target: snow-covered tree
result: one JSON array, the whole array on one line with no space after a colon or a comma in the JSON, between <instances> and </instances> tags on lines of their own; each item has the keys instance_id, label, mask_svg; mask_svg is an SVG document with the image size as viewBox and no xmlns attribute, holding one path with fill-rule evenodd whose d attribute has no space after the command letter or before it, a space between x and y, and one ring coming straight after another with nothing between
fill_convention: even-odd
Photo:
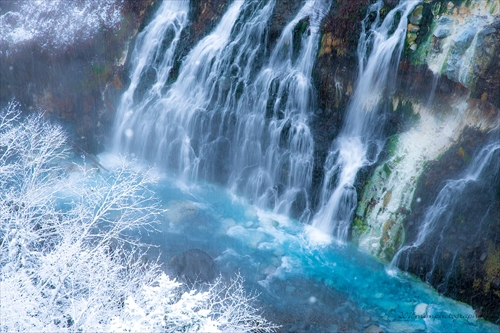
<instances>
[{"instance_id":1,"label":"snow-covered tree","mask_svg":"<svg viewBox=\"0 0 500 333\"><path fill-rule=\"evenodd\" d=\"M123 7L123 1L119 0L39 0L35 1L17 0L9 0L12 8L0 16L0 25L2 32L0 39L4 45L14 49L17 44L33 41L43 48L64 49L78 42L83 42L95 36L100 30L104 29L115 32L119 29L122 18L121 12Z\"/></svg>"},{"instance_id":2,"label":"snow-covered tree","mask_svg":"<svg viewBox=\"0 0 500 333\"><path fill-rule=\"evenodd\" d=\"M154 232L154 226L162 209L148 186L155 180L150 171L135 171L125 162L110 173L67 162L69 154L64 133L61 127L49 124L41 115L22 117L17 104L12 102L0 114L0 331L176 331L272 331L275 327L263 319L251 305L253 298L244 292L240 276L227 285L218 280L203 291L190 290L162 273L157 263L143 260L147 247L135 236L141 232Z\"/></svg>"},{"instance_id":3,"label":"snow-covered tree","mask_svg":"<svg viewBox=\"0 0 500 333\"><path fill-rule=\"evenodd\" d=\"M239 274L228 283L224 283L220 276L214 283L204 286L204 291L187 290L179 283L171 280L162 273L153 285L145 285L135 294L129 296L125 302L125 307L120 317L115 317L112 324L113 332L148 332L152 331L175 332L273 332L278 326L272 324L261 317L258 310L252 306L255 296L247 293L243 286L243 277Z\"/></svg>"}]
</instances>

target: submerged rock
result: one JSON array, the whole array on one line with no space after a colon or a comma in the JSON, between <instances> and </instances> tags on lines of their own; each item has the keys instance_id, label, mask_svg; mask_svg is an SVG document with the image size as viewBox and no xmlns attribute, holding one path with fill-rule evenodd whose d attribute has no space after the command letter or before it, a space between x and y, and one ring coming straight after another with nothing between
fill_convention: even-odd
<instances>
[{"instance_id":1,"label":"submerged rock","mask_svg":"<svg viewBox=\"0 0 500 333\"><path fill-rule=\"evenodd\" d=\"M196 215L197 213L197 207L193 202L189 201L179 201L176 200L168 202L167 209L164 214L167 219L172 223L177 224L187 219Z\"/></svg>"},{"instance_id":2,"label":"submerged rock","mask_svg":"<svg viewBox=\"0 0 500 333\"><path fill-rule=\"evenodd\" d=\"M384 330L379 327L375 325L371 325L363 332L366 333L384 333Z\"/></svg>"},{"instance_id":3,"label":"submerged rock","mask_svg":"<svg viewBox=\"0 0 500 333\"><path fill-rule=\"evenodd\" d=\"M391 322L389 325L389 332L407 333L424 331L426 330L426 326L423 322L413 321L411 322Z\"/></svg>"},{"instance_id":4,"label":"submerged rock","mask_svg":"<svg viewBox=\"0 0 500 333\"><path fill-rule=\"evenodd\" d=\"M216 271L213 259L208 253L198 249L191 249L171 258L171 265L176 275L181 279L188 283L202 282L211 282L216 276Z\"/></svg>"},{"instance_id":5,"label":"submerged rock","mask_svg":"<svg viewBox=\"0 0 500 333\"><path fill-rule=\"evenodd\" d=\"M419 317L422 317L426 315L427 311L428 305L424 303L421 303L417 305L414 310L414 314Z\"/></svg>"}]
</instances>

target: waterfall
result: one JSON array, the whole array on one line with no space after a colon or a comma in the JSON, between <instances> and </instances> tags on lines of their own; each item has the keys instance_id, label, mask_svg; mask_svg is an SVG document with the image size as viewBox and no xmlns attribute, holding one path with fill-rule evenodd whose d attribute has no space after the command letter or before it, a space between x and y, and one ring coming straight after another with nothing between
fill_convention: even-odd
<instances>
[{"instance_id":1,"label":"waterfall","mask_svg":"<svg viewBox=\"0 0 500 333\"><path fill-rule=\"evenodd\" d=\"M211 133L212 128L208 129L210 120L207 109L213 97L217 97L216 88L222 89L222 84L229 85L231 80L218 74L219 69L224 67L224 51L230 40L231 33L242 8L243 1L235 1L229 8L214 31L198 43L185 58L181 66L177 79L168 88L165 81L157 81L151 86L146 88L146 92L138 104L132 106L131 116L127 116L117 121L118 147L125 147L125 151L138 154L142 158L149 159L178 173L184 181L197 178L199 162L204 157L199 155L200 145L206 144L207 138L217 133ZM157 38L153 35L147 41L158 47L170 41L163 38ZM223 125L224 121L222 116L213 127ZM211 154L216 154L217 147L212 147ZM168 72L161 67L158 68L163 72ZM161 12L157 12L156 17L161 16ZM172 1L164 1L165 4ZM152 98L147 97L152 94Z\"/></svg>"},{"instance_id":2,"label":"waterfall","mask_svg":"<svg viewBox=\"0 0 500 333\"><path fill-rule=\"evenodd\" d=\"M155 162L177 173L185 181L205 180L218 182L231 188L234 192L247 198L253 203L279 213L296 215L304 221L310 217L308 192L312 181L314 143L308 123L308 115L313 108L311 74L319 42L321 21L329 8L329 0L306 1L293 20L285 26L273 50L269 53L267 36L269 21L275 7L275 0L264 1L236 1L231 4L215 29L195 46L184 59L177 78L168 78L180 32L185 26L187 2L178 5L166 0L155 18L138 38L132 58L132 83L122 99L115 127L115 148ZM151 62L165 44L169 45L161 63ZM149 82L147 73L156 73L156 80ZM170 18L162 17L162 9L170 13ZM165 25L170 26L171 33L167 34ZM164 7L177 6L177 11ZM176 80L169 85L168 80Z\"/></svg>"},{"instance_id":3,"label":"waterfall","mask_svg":"<svg viewBox=\"0 0 500 333\"><path fill-rule=\"evenodd\" d=\"M325 173L321 191L319 209L312 221L313 227L341 241L347 240L349 229L357 203L357 196L354 185L358 171L362 168L376 162L383 145L382 129L384 125L383 99L390 94L405 40L407 25L407 17L420 1L404 0L387 14L385 18L381 19L381 10L384 6L384 1L380 0L369 7L366 17L362 23L362 31L358 45L359 73L357 85L352 99L348 107L345 120L341 131L332 144L325 163ZM369 20L375 15L373 22Z\"/></svg>"},{"instance_id":4,"label":"waterfall","mask_svg":"<svg viewBox=\"0 0 500 333\"><path fill-rule=\"evenodd\" d=\"M115 151L120 151L123 145L131 150L130 146L140 144L133 140L133 136L142 135L144 130L136 125L148 107L162 96L162 90L166 83L174 62L174 55L179 42L181 33L188 23L189 0L164 1L158 10L157 14L154 18L136 38L135 46L130 59L131 77L129 86L122 96L117 112L113 142ZM144 94L140 95L140 84L148 86ZM163 43L164 39L168 46L165 51ZM135 146L140 151L146 147ZM155 77L148 80L149 76Z\"/></svg>"},{"instance_id":5,"label":"waterfall","mask_svg":"<svg viewBox=\"0 0 500 333\"><path fill-rule=\"evenodd\" d=\"M445 234L451 225L456 222L455 209L462 203L464 199L462 195L467 188L478 181L487 174L492 172L498 172L500 165L500 161L498 153L500 152L500 144L497 136L495 142L489 144L484 147L479 152L472 160L470 164L464 172L462 178L446 181L444 186L440 191L432 205L427 208L417 233L416 239L409 244L401 247L392 260L389 267L392 270L399 266L408 271L410 263L410 255L417 250L427 242L431 236L438 236L440 240L434 248L434 254L432 257L432 268L426 275L427 282L432 277L436 264L437 257L440 252L441 241L445 236ZM453 259L449 268L447 274L451 274L454 263ZM481 223L478 223L477 230L481 231ZM472 242L472 235L469 235L470 239Z\"/></svg>"},{"instance_id":6,"label":"waterfall","mask_svg":"<svg viewBox=\"0 0 500 333\"><path fill-rule=\"evenodd\" d=\"M254 82L245 94L238 108L248 110L238 122L233 167L230 180L231 186L237 193L241 193L259 206L272 208L277 213L291 214L294 208L296 217L304 221L309 220L310 212L308 194L312 180L314 142L308 123L308 115L313 108L311 74L317 51L320 34L319 30L321 21L329 7L328 0L306 1L292 21L286 25L267 63L259 72ZM297 30L301 30L300 39L294 38L298 34Z\"/></svg>"}]
</instances>

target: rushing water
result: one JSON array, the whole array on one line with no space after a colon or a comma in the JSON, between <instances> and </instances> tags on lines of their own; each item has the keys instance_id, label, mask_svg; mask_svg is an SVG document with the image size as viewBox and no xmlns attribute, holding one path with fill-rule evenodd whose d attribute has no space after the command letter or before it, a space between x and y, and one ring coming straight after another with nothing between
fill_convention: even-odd
<instances>
[{"instance_id":1,"label":"rushing water","mask_svg":"<svg viewBox=\"0 0 500 333\"><path fill-rule=\"evenodd\" d=\"M286 24L272 52L267 51L267 26L275 6L275 0L264 2L236 1L231 4L216 28L196 45L184 59L177 78L171 85L167 83L179 35L185 24L187 2L165 2L154 20L139 37L132 58L132 83L122 99L116 123L115 150L122 149L153 161L178 173L184 181L209 180L226 185L258 205L285 214L293 213L306 222L310 215L308 192L311 184L314 144L307 120L313 104L312 97L311 73L319 42L319 26L329 7L329 0L306 1L293 20ZM170 45L161 62L154 59L164 44ZM137 96L141 85L147 87L142 98ZM149 70L157 73L154 79L147 79Z\"/></svg>"},{"instance_id":2,"label":"rushing water","mask_svg":"<svg viewBox=\"0 0 500 333\"><path fill-rule=\"evenodd\" d=\"M216 268L225 276L231 276L239 270L246 279L248 289L259 292L259 305L267 317L284 326L282 331L306 331L313 332L364 331L371 325L375 325L389 332L410 332L417 331L440 332L496 332L498 327L476 318L471 307L441 296L429 286L409 276L392 276L387 274L383 264L351 247L331 245L322 248L311 245L300 222L274 213L262 210L233 195L226 189L200 182L195 185L187 186L171 176L163 175L160 182L153 188L166 209L157 233L142 236L144 240L160 247L151 249L160 251L161 260L166 263L167 272L170 258L192 248L202 249L215 258ZM100 155L102 163L113 170L113 155ZM152 252L151 256L156 259L159 253Z\"/></svg>"},{"instance_id":3,"label":"rushing water","mask_svg":"<svg viewBox=\"0 0 500 333\"><path fill-rule=\"evenodd\" d=\"M160 166L165 173L173 172L175 180L165 177L155 189L167 209L158 233L144 239L158 245L163 262L168 263L171 257L191 248L202 249L214 257L220 272L229 275L240 270L247 279L248 287L262 292L259 298L264 310L276 321L290 330L330 331L353 330L363 331L372 324L391 332L426 331L494 331L498 328L475 318L473 310L467 306L442 297L427 286L408 276L388 276L383 265L349 247L313 246L301 223L312 219L313 228L342 241L346 240L357 199L354 184L359 169L376 162L384 141L381 129L384 125L383 99L391 92L392 74L396 72L406 33L407 17L418 1L403 1L381 19L382 0L372 5L365 19L358 48L359 80L341 132L334 141L325 166L325 176L319 209L313 217L309 197L312 178L314 144L309 125L309 115L314 108L311 74L319 43L321 21L328 11L331 0L307 0L293 19L285 25L275 45L269 50L268 28L277 0L260 1L238 0L230 4L215 29L199 41L183 59L178 71L173 71L182 33L188 26L189 1L164 1L153 20L138 36L131 57L131 83L121 100L115 125L114 151L131 153ZM112 164L108 157L102 156L105 165ZM206 181L222 185L206 185Z\"/></svg>"},{"instance_id":4,"label":"rushing water","mask_svg":"<svg viewBox=\"0 0 500 333\"><path fill-rule=\"evenodd\" d=\"M339 241L346 241L357 202L357 196L354 185L358 171L363 167L375 163L383 145L381 133L384 123L384 112L381 101L391 93L391 73L395 73L404 44L407 26L407 16L419 2L410 0L402 2L388 13L386 17L382 20L380 16L384 3L380 0L369 8L367 15L362 25L362 32L358 46L359 74L357 86L353 97L347 110L346 117L342 130L333 143L325 164L325 172L320 201L320 207L312 222L313 227L327 234L332 235ZM374 12L377 16L366 33L370 17Z\"/></svg>"},{"instance_id":5,"label":"rushing water","mask_svg":"<svg viewBox=\"0 0 500 333\"><path fill-rule=\"evenodd\" d=\"M500 153L500 144L497 139L496 142L491 143L482 148L479 152L472 160L470 164L464 172L461 178L457 179L448 180L437 196L433 204L426 209L425 213L420 225L415 239L407 242L396 254L393 258L390 265L390 269L397 267L408 270L412 254L427 244L431 238L440 238L434 248L431 267L426 275L426 279L429 283L435 271L438 255L443 255L443 251L442 247L447 247L444 239L446 238L445 233L450 233L450 230L456 222L457 218L456 213L457 206L463 204L464 196L464 192L467 188L481 180L489 172L497 173L500 166L499 151ZM456 258L460 245L456 244L452 247L455 249L452 260L447 269L441 260L441 269L446 271L443 283L446 283L449 276L453 271ZM476 228L477 232L482 232L481 224L483 221L481 220ZM470 241L472 241L472 235L470 235Z\"/></svg>"},{"instance_id":6,"label":"rushing water","mask_svg":"<svg viewBox=\"0 0 500 333\"><path fill-rule=\"evenodd\" d=\"M119 145L128 144L134 133L129 124L138 121L142 115L140 111L150 107L153 102L162 95L162 90L165 85L173 66L174 56L182 31L188 23L188 17L189 0L182 1L164 1L160 7L153 21L137 36L134 49L131 58L131 81L129 86L122 96L117 115L116 123L120 126L115 130L115 150L119 149ZM139 95L138 89L141 82L150 72L154 73L154 77L149 88ZM170 43L166 50L161 42L165 39L169 39Z\"/></svg>"}]
</instances>

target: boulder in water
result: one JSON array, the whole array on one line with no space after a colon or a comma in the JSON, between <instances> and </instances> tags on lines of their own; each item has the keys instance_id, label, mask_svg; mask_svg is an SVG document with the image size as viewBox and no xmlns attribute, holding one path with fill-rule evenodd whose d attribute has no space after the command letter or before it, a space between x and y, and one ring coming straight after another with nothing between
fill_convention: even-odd
<instances>
[{"instance_id":1,"label":"boulder in water","mask_svg":"<svg viewBox=\"0 0 500 333\"><path fill-rule=\"evenodd\" d=\"M167 208L164 214L167 219L172 223L177 224L191 217L194 217L197 213L197 207L193 202L189 201L179 201L175 200L168 203Z\"/></svg>"},{"instance_id":2,"label":"boulder in water","mask_svg":"<svg viewBox=\"0 0 500 333\"><path fill-rule=\"evenodd\" d=\"M414 310L415 315L421 317L425 316L427 312L428 305L424 303L421 303L417 305Z\"/></svg>"},{"instance_id":3,"label":"boulder in water","mask_svg":"<svg viewBox=\"0 0 500 333\"><path fill-rule=\"evenodd\" d=\"M384 333L383 329L382 329L379 327L375 325L370 325L365 331L365 333Z\"/></svg>"},{"instance_id":4,"label":"boulder in water","mask_svg":"<svg viewBox=\"0 0 500 333\"><path fill-rule=\"evenodd\" d=\"M211 282L216 276L216 272L214 262L211 256L204 251L197 249L190 249L176 256L171 259L171 265L176 275L181 279L190 284L197 282Z\"/></svg>"}]
</instances>

